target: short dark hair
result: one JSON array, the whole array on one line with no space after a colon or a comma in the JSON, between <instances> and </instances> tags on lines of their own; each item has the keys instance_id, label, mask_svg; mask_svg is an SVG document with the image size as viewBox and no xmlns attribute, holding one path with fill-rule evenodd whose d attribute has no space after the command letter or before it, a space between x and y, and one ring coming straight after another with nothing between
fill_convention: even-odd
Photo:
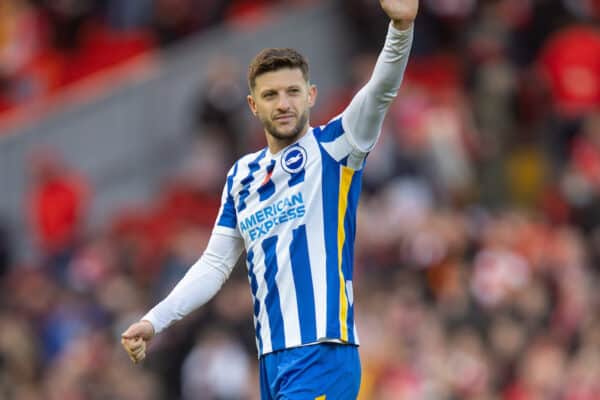
<instances>
[{"instance_id":1,"label":"short dark hair","mask_svg":"<svg viewBox=\"0 0 600 400\"><path fill-rule=\"evenodd\" d=\"M296 68L300 69L305 80L309 82L309 70L308 63L305 57L294 49L288 48L267 48L259 52L254 58L249 65L248 72L248 84L251 91L255 88L256 79L259 75L285 68L295 69Z\"/></svg>"}]
</instances>

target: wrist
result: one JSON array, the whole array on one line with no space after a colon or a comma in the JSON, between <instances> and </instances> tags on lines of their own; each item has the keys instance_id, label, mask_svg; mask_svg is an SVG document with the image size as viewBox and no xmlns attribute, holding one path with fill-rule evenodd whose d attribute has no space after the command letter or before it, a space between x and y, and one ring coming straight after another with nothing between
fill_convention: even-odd
<instances>
[{"instance_id":1,"label":"wrist","mask_svg":"<svg viewBox=\"0 0 600 400\"><path fill-rule=\"evenodd\" d=\"M143 319L139 321L141 322L139 323L143 323L149 327L149 338L150 338L154 337L156 332L155 331L154 324L153 326L152 322L146 319Z\"/></svg>"},{"instance_id":2,"label":"wrist","mask_svg":"<svg viewBox=\"0 0 600 400\"><path fill-rule=\"evenodd\" d=\"M393 27L397 30L402 31L409 30L407 29L411 28L414 22L413 20L392 20L391 22Z\"/></svg>"}]
</instances>

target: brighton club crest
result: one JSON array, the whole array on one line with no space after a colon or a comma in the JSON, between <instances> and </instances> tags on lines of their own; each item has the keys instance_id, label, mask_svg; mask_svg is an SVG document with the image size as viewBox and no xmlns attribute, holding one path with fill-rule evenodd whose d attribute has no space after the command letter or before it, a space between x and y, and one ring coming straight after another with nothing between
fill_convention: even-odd
<instances>
[{"instance_id":1,"label":"brighton club crest","mask_svg":"<svg viewBox=\"0 0 600 400\"><path fill-rule=\"evenodd\" d=\"M284 170L290 174L295 174L302 170L305 166L307 158L307 154L305 149L300 146L292 146L284 151L281 158L281 163Z\"/></svg>"}]
</instances>

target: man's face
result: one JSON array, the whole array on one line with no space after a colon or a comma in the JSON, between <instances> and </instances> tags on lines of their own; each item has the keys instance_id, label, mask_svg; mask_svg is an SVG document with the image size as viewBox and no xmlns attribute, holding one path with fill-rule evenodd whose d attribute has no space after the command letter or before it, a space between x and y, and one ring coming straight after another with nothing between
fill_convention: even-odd
<instances>
[{"instance_id":1,"label":"man's face","mask_svg":"<svg viewBox=\"0 0 600 400\"><path fill-rule=\"evenodd\" d=\"M300 69L283 68L275 71L265 73L256 77L255 86L248 98L248 102L251 110L258 117L265 128L267 134L278 140L282 140L291 143L308 127L309 111L314 104L316 96L316 87L308 84L304 78Z\"/></svg>"}]
</instances>

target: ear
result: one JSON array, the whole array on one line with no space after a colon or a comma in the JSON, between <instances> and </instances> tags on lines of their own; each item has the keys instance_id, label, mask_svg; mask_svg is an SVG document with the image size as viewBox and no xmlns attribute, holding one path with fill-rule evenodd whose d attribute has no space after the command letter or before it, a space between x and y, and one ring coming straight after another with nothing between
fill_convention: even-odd
<instances>
[{"instance_id":1,"label":"ear","mask_svg":"<svg viewBox=\"0 0 600 400\"><path fill-rule=\"evenodd\" d=\"M256 103L251 93L247 97L247 101L250 109L252 113L256 116L257 114L257 110Z\"/></svg>"},{"instance_id":2,"label":"ear","mask_svg":"<svg viewBox=\"0 0 600 400\"><path fill-rule=\"evenodd\" d=\"M316 85L310 85L309 88L308 93L308 97L309 107L313 107L316 102L317 94L318 96L318 91Z\"/></svg>"}]
</instances>

